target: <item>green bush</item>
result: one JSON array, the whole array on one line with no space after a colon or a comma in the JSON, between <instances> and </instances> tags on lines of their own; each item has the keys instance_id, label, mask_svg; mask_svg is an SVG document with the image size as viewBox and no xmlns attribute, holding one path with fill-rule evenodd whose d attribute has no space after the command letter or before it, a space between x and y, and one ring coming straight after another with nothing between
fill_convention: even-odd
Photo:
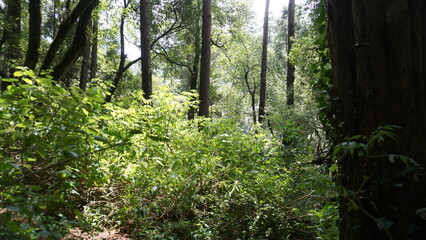
<instances>
[{"instance_id":1,"label":"green bush","mask_svg":"<svg viewBox=\"0 0 426 240\"><path fill-rule=\"evenodd\" d=\"M144 100L140 91L113 104L104 104L102 89L90 88L85 92L75 88L64 89L57 85L48 77L35 77L32 72L23 69L15 74L18 78L0 96L0 153L2 160L0 166L0 204L0 238L35 239L41 236L60 239L70 227L79 226L91 231L99 227L118 228L130 234L134 239L313 239L320 234L325 236L335 228L330 216L336 216L334 208L324 205L334 194L330 177L318 168L307 163L312 159L308 146L301 143L283 149L282 142L269 136L267 131L257 128L255 132L247 132L237 127L237 120L227 119L204 119L186 120L192 94L173 95L165 89L156 93L150 101ZM288 131L286 136L292 139L301 138L297 131Z\"/></svg>"}]
</instances>

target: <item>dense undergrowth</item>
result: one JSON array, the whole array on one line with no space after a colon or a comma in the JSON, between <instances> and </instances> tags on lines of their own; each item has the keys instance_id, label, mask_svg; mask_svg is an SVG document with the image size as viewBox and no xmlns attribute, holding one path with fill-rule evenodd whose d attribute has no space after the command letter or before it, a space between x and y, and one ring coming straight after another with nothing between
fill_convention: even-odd
<instances>
[{"instance_id":1,"label":"dense undergrowth","mask_svg":"<svg viewBox=\"0 0 426 240\"><path fill-rule=\"evenodd\" d=\"M119 229L129 234L132 239L337 239L336 206L329 200L336 195L327 169L310 163L313 157L311 148L294 124L282 126L291 141L283 145L281 139L274 139L267 130L257 127L252 131L245 130L237 119L203 119L187 120L187 113L191 103L191 94L174 95L165 90L156 93L150 101L143 100L141 92L114 103L104 104L103 90L91 87L84 93L78 88L65 89L55 85L50 77L37 77L24 69L14 76L21 78L0 95L0 222L0 239L38 239L43 236L53 239L59 239L66 235L69 228L77 227L92 231L103 227Z\"/></svg>"}]
</instances>

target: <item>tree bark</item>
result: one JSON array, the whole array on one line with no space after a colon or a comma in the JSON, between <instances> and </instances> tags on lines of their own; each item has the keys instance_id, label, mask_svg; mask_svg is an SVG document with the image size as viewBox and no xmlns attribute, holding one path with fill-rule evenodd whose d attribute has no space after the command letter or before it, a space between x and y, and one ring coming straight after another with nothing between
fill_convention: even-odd
<instances>
[{"instance_id":1,"label":"tree bark","mask_svg":"<svg viewBox=\"0 0 426 240\"><path fill-rule=\"evenodd\" d=\"M294 105L294 86L295 74L294 76L295 68L294 66L289 59L290 54L292 47L293 39L295 35L295 0L289 0L288 13L289 13L288 18L288 38L287 45L288 43L287 54L288 52L287 65L287 105L290 106Z\"/></svg>"},{"instance_id":2,"label":"tree bark","mask_svg":"<svg viewBox=\"0 0 426 240\"><path fill-rule=\"evenodd\" d=\"M149 11L149 7L148 0L140 0L140 22L141 44L141 54L142 84L142 89L144 93L144 98L149 99L152 94L152 75L150 49L151 44L150 40L150 36Z\"/></svg>"},{"instance_id":3,"label":"tree bark","mask_svg":"<svg viewBox=\"0 0 426 240\"><path fill-rule=\"evenodd\" d=\"M191 72L190 85L190 90L195 91L197 90L197 86L200 61L201 49L201 39L200 35L201 31L199 21L199 19L197 19L195 24L196 24L195 28L194 37L194 57L193 64ZM191 107L188 113L188 118L189 120L194 119L196 111L195 107ZM197 99L193 99L194 101Z\"/></svg>"},{"instance_id":4,"label":"tree bark","mask_svg":"<svg viewBox=\"0 0 426 240\"><path fill-rule=\"evenodd\" d=\"M98 66L98 21L99 21L98 16L93 17L92 41L90 63L90 80L96 78L96 77Z\"/></svg>"},{"instance_id":5,"label":"tree bark","mask_svg":"<svg viewBox=\"0 0 426 240\"><path fill-rule=\"evenodd\" d=\"M334 116L334 127L338 135L337 142L356 135L369 135L381 126L393 125L402 127L396 131L399 141L387 141L370 149L370 157L362 156L343 156L338 160L339 170L339 182L345 191L340 198L340 240L423 239L426 234L426 179L424 170L426 166L426 60L426 2L419 0L373 1L329 0L329 40L333 74L332 81L332 93ZM418 165L404 162L399 158L393 160L387 155L391 153L407 156L413 159Z\"/></svg>"},{"instance_id":6,"label":"tree bark","mask_svg":"<svg viewBox=\"0 0 426 240\"><path fill-rule=\"evenodd\" d=\"M30 69L35 70L39 57L40 53L39 53L41 41L41 27L42 21L41 4L41 0L29 0L29 29L28 46L25 59L24 65Z\"/></svg>"},{"instance_id":7,"label":"tree bark","mask_svg":"<svg viewBox=\"0 0 426 240\"><path fill-rule=\"evenodd\" d=\"M269 0L266 0L265 9L264 21L263 32L262 55L261 67L260 84L259 108L259 113L258 120L261 124L264 119L266 114L265 110L266 100L266 94L267 72L267 55L268 39L268 35L269 27L268 29L269 17Z\"/></svg>"},{"instance_id":8,"label":"tree bark","mask_svg":"<svg viewBox=\"0 0 426 240\"><path fill-rule=\"evenodd\" d=\"M6 77L12 77L16 67L17 62L21 57L20 39L21 35L21 0L7 0L7 7L6 20L4 24L4 32L3 39L5 45L4 54L4 60L2 64L2 71L5 73L1 74ZM1 90L4 91L10 83L2 81L1 84Z\"/></svg>"},{"instance_id":9,"label":"tree bark","mask_svg":"<svg viewBox=\"0 0 426 240\"><path fill-rule=\"evenodd\" d=\"M80 17L71 45L65 53L63 57L57 65L53 68L52 77L58 82L67 71L75 62L82 54L84 48L87 44L88 38L87 33L88 27L91 17L92 12L97 5L97 1L92 1L91 5L88 6L85 11Z\"/></svg>"},{"instance_id":10,"label":"tree bark","mask_svg":"<svg viewBox=\"0 0 426 240\"><path fill-rule=\"evenodd\" d=\"M199 111L199 116L209 117L209 113L210 101L209 97L210 93L210 73L211 49L210 45L211 39L211 0L203 0L202 13L202 42L201 55L200 78L200 85L199 96L200 100Z\"/></svg>"},{"instance_id":11,"label":"tree bark","mask_svg":"<svg viewBox=\"0 0 426 240\"><path fill-rule=\"evenodd\" d=\"M125 43L124 28L126 13L125 9L126 10L128 6L128 5L126 0L124 0L124 7L123 5L124 10L121 16L120 21L120 61L118 69L113 80L112 86L110 87L108 95L106 97L106 102L111 102L113 94L114 94L117 88L122 76L124 73L125 62L126 58L125 49Z\"/></svg>"},{"instance_id":12,"label":"tree bark","mask_svg":"<svg viewBox=\"0 0 426 240\"><path fill-rule=\"evenodd\" d=\"M90 18L88 23L87 28L91 30L86 31L86 45L84 48L82 58L80 76L79 87L84 91L86 91L88 81L89 77L90 62L91 50L91 35L93 35L89 32L92 30L92 21Z\"/></svg>"},{"instance_id":13,"label":"tree bark","mask_svg":"<svg viewBox=\"0 0 426 240\"><path fill-rule=\"evenodd\" d=\"M54 39L50 45L43 62L40 69L43 70L47 70L51 67L56 55L58 50L65 40L65 39L73 24L83 15L84 15L87 9L95 4L99 0L80 0L77 5L66 19L63 20L60 25L57 33Z\"/></svg>"},{"instance_id":14,"label":"tree bark","mask_svg":"<svg viewBox=\"0 0 426 240\"><path fill-rule=\"evenodd\" d=\"M244 79L249 93L250 95L251 103L252 115L253 119L253 123L255 124L257 123L256 108L256 103L255 99L256 93L256 85L254 82L253 89L251 87L249 81L250 67L248 67L243 71L245 71L244 75Z\"/></svg>"}]
</instances>

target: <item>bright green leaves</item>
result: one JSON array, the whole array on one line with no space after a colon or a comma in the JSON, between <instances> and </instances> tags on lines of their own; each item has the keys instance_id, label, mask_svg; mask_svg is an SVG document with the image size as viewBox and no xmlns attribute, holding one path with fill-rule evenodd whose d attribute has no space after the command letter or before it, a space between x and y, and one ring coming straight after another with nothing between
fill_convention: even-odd
<instances>
[{"instance_id":1,"label":"bright green leaves","mask_svg":"<svg viewBox=\"0 0 426 240\"><path fill-rule=\"evenodd\" d=\"M84 185L88 186L102 182L103 174L102 170L97 168L94 159L95 154L125 143L130 134L126 133L128 129L104 131L104 121L117 121L102 105L104 96L98 91L94 89L88 89L86 94L78 88L71 87L67 90L55 84L49 76L37 77L29 70L22 68L14 76L18 78L12 81L7 90L0 94L0 155L2 159L0 166L0 200L1 206L7 204L18 207L13 219L17 216L21 219L38 219L39 228L29 228L25 222L11 220L0 223L0 238L28 238L20 235L30 236L35 231L44 236L51 236L58 234L54 227L45 228L44 223L51 221L50 216L58 217L59 213L66 214L68 207L72 202L77 200L76 196L80 194L77 185Z\"/></svg>"}]
</instances>

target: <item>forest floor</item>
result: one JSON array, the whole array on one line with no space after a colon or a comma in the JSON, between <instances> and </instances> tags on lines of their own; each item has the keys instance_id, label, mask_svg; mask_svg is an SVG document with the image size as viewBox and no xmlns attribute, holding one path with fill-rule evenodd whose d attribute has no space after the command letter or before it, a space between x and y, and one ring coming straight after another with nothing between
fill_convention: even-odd
<instances>
[{"instance_id":1,"label":"forest floor","mask_svg":"<svg viewBox=\"0 0 426 240\"><path fill-rule=\"evenodd\" d=\"M74 240L72 239L79 240L130 240L130 239L126 234L120 233L118 230L114 230L106 229L102 232L96 232L88 233L79 228L75 228L70 230L70 234L63 238L63 240Z\"/></svg>"}]
</instances>

